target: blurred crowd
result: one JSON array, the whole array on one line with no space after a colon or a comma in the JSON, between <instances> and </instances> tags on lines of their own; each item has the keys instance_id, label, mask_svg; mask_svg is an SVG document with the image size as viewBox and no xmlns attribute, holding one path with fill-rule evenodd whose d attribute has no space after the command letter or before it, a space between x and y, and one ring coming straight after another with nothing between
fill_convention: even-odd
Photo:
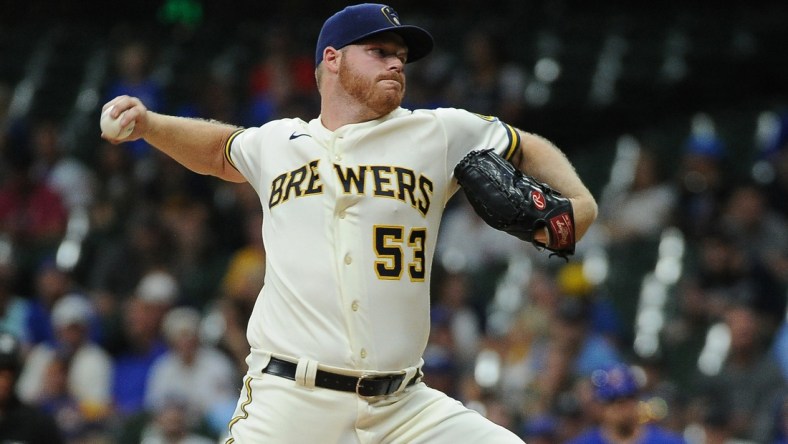
<instances>
[{"instance_id":1,"label":"blurred crowd","mask_svg":"<svg viewBox=\"0 0 788 444\"><path fill-rule=\"evenodd\" d=\"M425 381L515 432L530 444L576 442L636 442L637 436L652 436L653 442L726 443L788 443L788 326L785 309L788 284L788 126L784 118L765 147L757 147L761 176L737 176L725 140L702 124L687 134L683 146L669 147L635 143L624 173L597 193L601 217L568 264L485 226L460 195L448 204L432 271L432 330L425 356ZM252 188L193 174L140 141L115 145L99 141L88 157L63 142L64 122L41 113L18 121L7 118L9 85L0 88L0 325L0 435L25 423L8 424L6 412L23 407L51 419L36 420L38 434L51 428L65 443L215 443L226 430L246 368L246 323L264 278L265 252L262 244L260 203ZM167 84L155 72L158 53L143 40L119 44L103 93L106 100L122 93L139 97L153 110L250 126L281 117L316 118L318 105L309 50L294 49L286 33L274 29L260 38L258 55L242 73L210 68ZM534 80L502 51L490 32L470 32L458 54L437 53L409 71L407 107L453 106L495 116L529 131L522 114L530 105L524 92ZM642 290L648 273L674 275L663 288L656 321L642 310L644 298L660 298ZM668 238L680 241L679 265L665 271L657 267ZM642 326L656 322L656 341L639 348ZM592 168L614 169L601 161Z\"/></svg>"}]
</instances>

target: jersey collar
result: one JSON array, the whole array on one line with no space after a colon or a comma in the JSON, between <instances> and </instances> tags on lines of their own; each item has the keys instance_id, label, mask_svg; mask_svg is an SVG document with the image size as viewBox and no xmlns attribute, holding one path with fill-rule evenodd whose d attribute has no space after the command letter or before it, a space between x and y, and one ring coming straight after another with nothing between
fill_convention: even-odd
<instances>
[{"instance_id":1,"label":"jersey collar","mask_svg":"<svg viewBox=\"0 0 788 444\"><path fill-rule=\"evenodd\" d=\"M321 115L309 122L310 132L320 140L329 140L334 137L341 137L351 132L368 129L376 126L384 122L410 113L410 111L400 107L378 119L359 123L345 125L334 131L328 130L322 123Z\"/></svg>"}]
</instances>

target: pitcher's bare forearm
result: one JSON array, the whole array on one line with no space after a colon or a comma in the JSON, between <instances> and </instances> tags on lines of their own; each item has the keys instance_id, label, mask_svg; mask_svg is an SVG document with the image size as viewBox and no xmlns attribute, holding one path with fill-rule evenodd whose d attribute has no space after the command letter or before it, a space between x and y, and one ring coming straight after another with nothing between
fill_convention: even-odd
<instances>
[{"instance_id":1,"label":"pitcher's bare forearm","mask_svg":"<svg viewBox=\"0 0 788 444\"><path fill-rule=\"evenodd\" d=\"M225 157L225 146L232 133L238 129L234 126L214 121L164 115L149 111L141 101L134 97L120 96L107 103L103 109L112 108L109 112L113 118L123 114L120 125L124 126L133 120L135 124L134 130L126 139L118 140L102 135L106 139L114 143L142 138L150 144L194 172L201 174L212 175L222 179L234 182L244 182L245 178L229 164Z\"/></svg>"},{"instance_id":2,"label":"pitcher's bare forearm","mask_svg":"<svg viewBox=\"0 0 788 444\"><path fill-rule=\"evenodd\" d=\"M578 240L584 235L596 218L598 210L595 199L577 174L574 168L563 152L549 141L540 136L522 131L519 131L521 138L520 152L511 161L524 173L550 185L572 201L575 222L576 236Z\"/></svg>"},{"instance_id":3,"label":"pitcher's bare forearm","mask_svg":"<svg viewBox=\"0 0 788 444\"><path fill-rule=\"evenodd\" d=\"M224 154L226 144L232 133L239 128L213 121L195 119L171 116L149 112L149 127L144 137L146 141L175 160L194 172L211 175L233 182L244 182L245 178L234 168L227 161Z\"/></svg>"}]
</instances>

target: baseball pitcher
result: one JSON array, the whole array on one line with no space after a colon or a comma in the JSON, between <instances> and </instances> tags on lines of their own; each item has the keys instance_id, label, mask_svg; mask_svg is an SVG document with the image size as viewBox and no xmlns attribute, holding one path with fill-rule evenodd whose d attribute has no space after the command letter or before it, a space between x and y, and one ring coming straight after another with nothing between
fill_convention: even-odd
<instances>
[{"instance_id":1,"label":"baseball pitcher","mask_svg":"<svg viewBox=\"0 0 788 444\"><path fill-rule=\"evenodd\" d=\"M318 37L315 57L317 86L321 97L321 114L312 120L280 119L255 128L240 128L225 124L153 113L135 97L116 97L103 107L113 119L123 115L118 126L135 125L125 140L102 135L114 143L142 138L191 170L235 182L247 182L258 192L264 213L263 238L267 254L265 281L250 319L247 336L251 346L248 369L226 443L521 443L516 435L421 382L422 355L428 339L430 274L442 212L449 198L462 186L477 212L494 227L566 257L596 217L596 203L562 152L543 138L521 131L495 118L457 109L410 110L400 107L406 87L405 65L426 56L434 46L432 36L420 27L404 24L392 8L377 3L346 7L326 20Z\"/></svg>"}]
</instances>

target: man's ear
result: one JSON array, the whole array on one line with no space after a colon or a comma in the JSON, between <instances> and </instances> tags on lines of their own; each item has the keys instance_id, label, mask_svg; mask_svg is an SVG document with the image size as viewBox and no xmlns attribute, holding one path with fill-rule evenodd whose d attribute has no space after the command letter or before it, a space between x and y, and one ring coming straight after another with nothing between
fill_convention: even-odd
<instances>
[{"instance_id":1,"label":"man's ear","mask_svg":"<svg viewBox=\"0 0 788 444\"><path fill-rule=\"evenodd\" d=\"M324 49L323 54L323 62L322 62L326 69L332 72L338 72L338 64L341 57L341 51L330 46L329 46Z\"/></svg>"}]
</instances>

